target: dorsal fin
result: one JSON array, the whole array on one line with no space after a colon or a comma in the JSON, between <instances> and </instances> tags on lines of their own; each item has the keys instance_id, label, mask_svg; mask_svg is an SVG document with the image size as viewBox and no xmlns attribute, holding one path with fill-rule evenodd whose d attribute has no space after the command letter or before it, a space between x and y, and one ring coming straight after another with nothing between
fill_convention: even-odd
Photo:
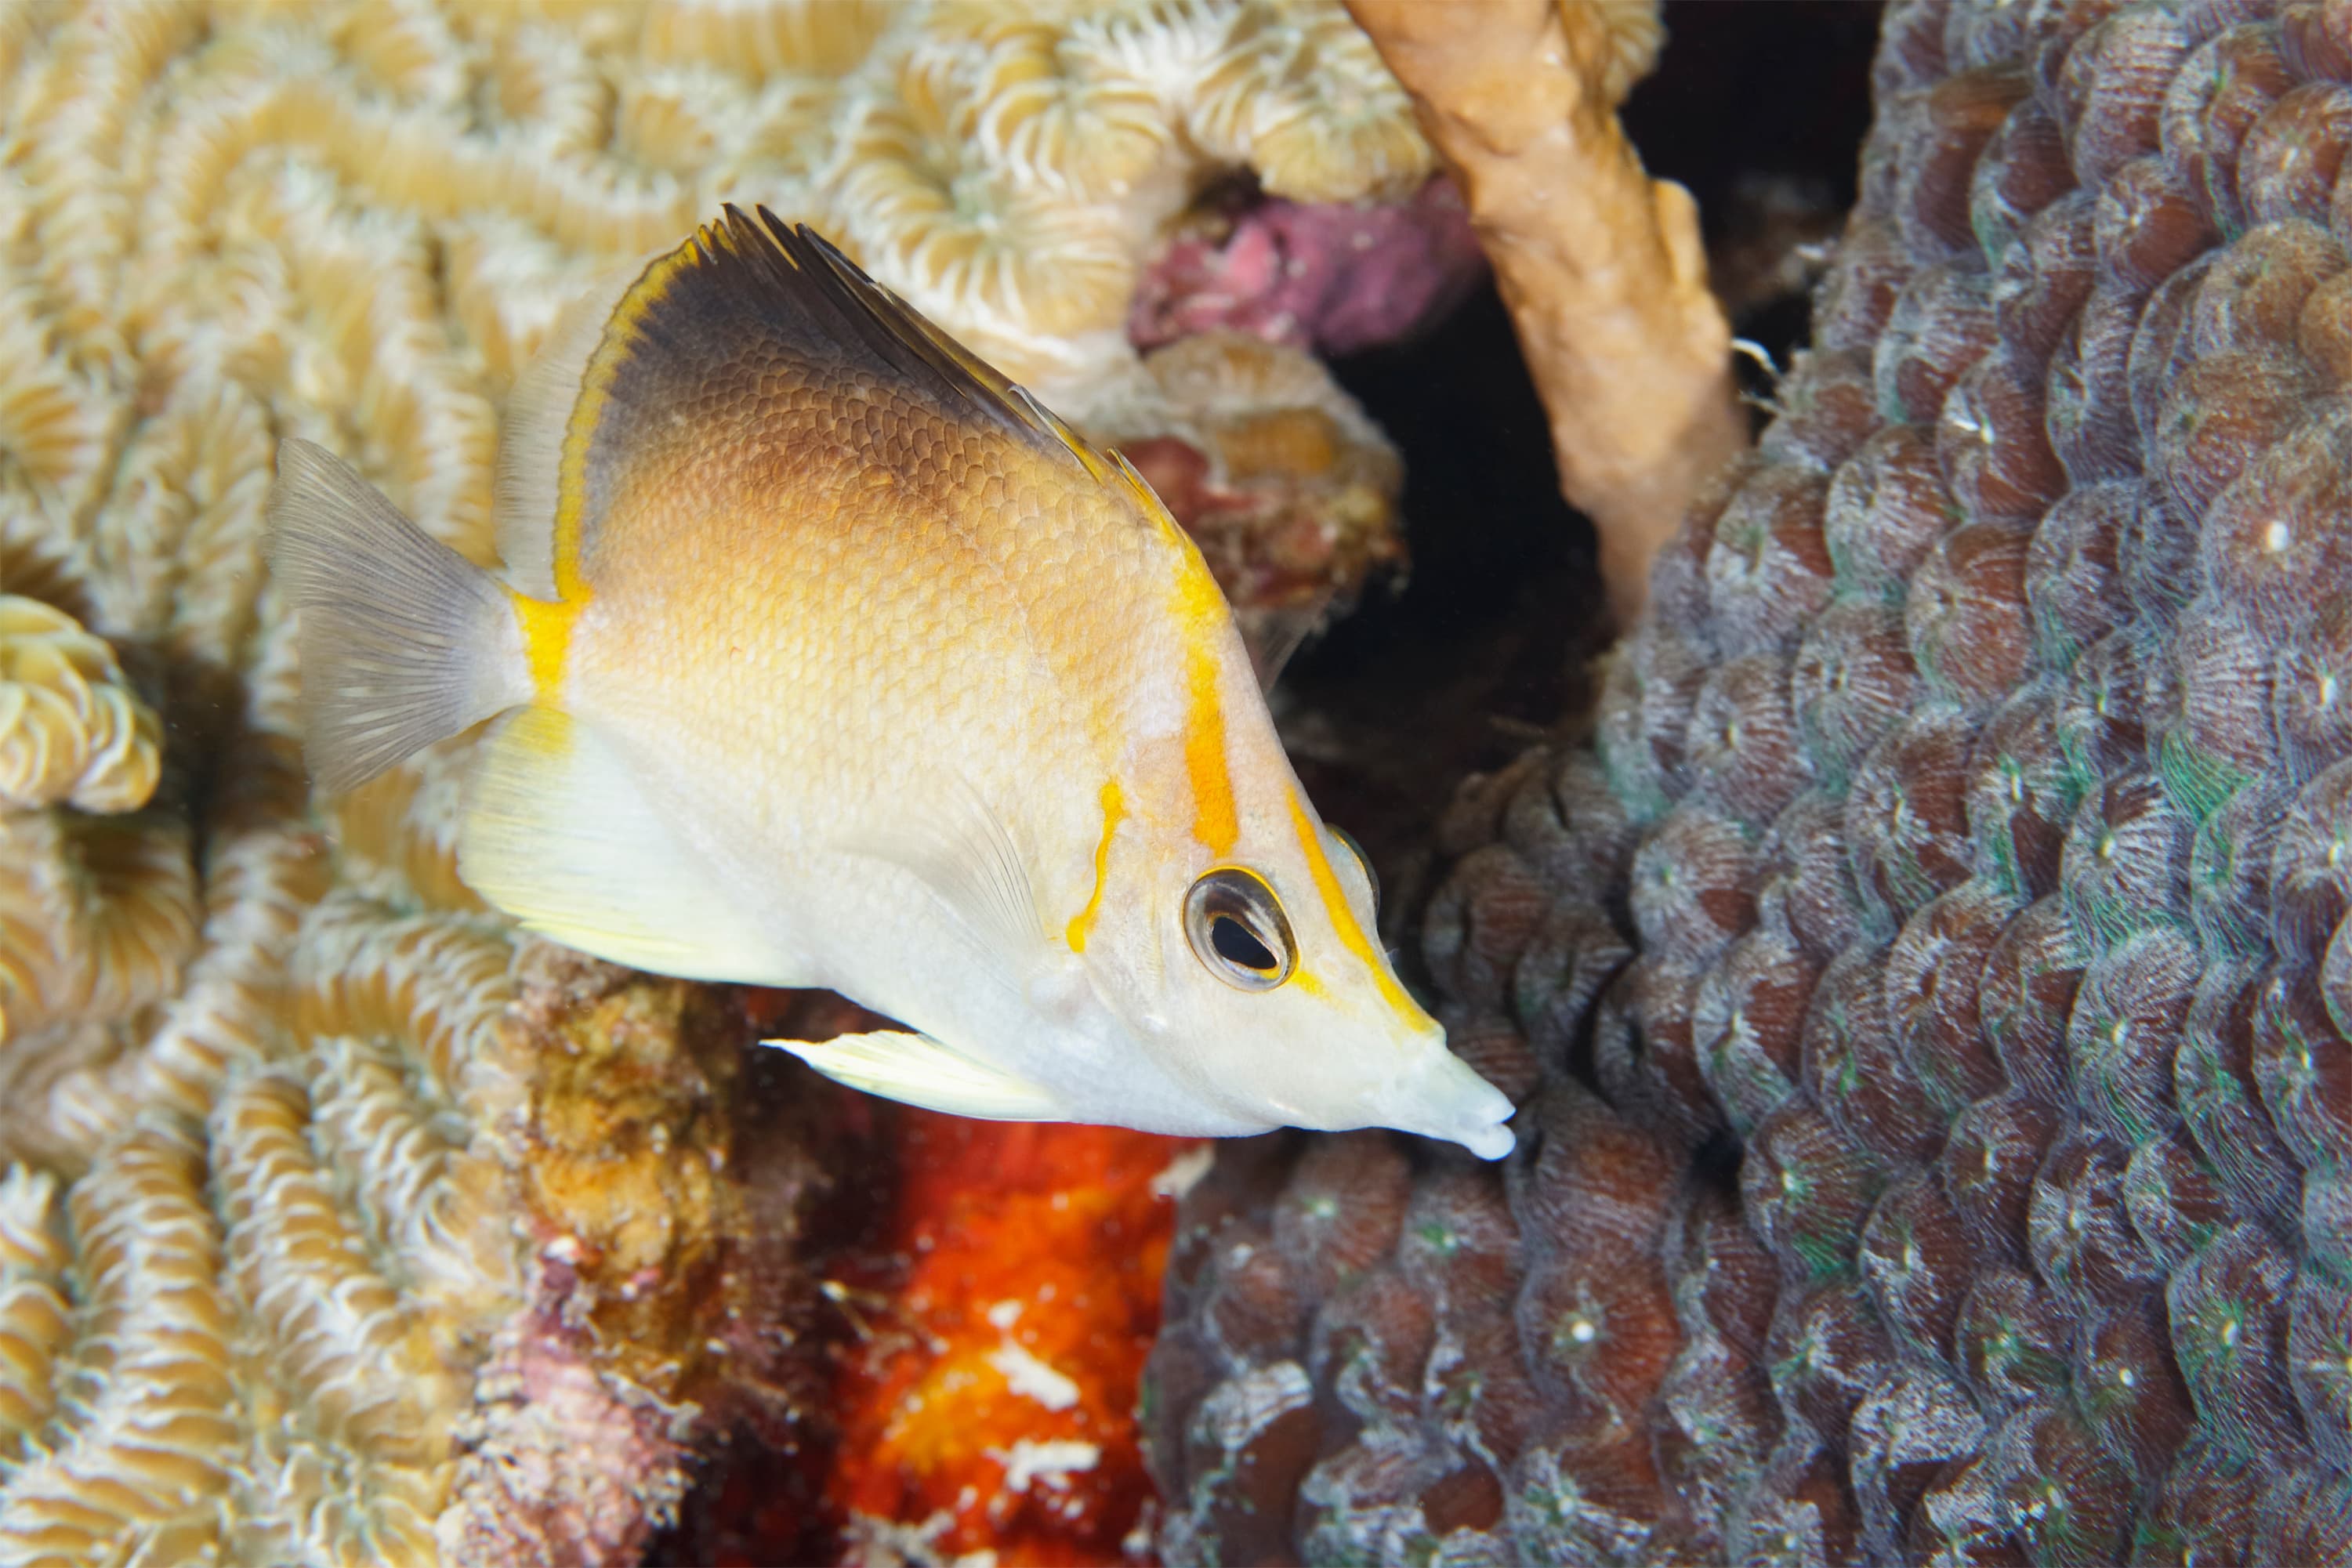
<instances>
[{"instance_id":1,"label":"dorsal fin","mask_svg":"<svg viewBox=\"0 0 2352 1568\"><path fill-rule=\"evenodd\" d=\"M623 294L579 376L579 394L557 460L550 563L561 596L573 598L604 507L639 438L666 440L679 413L714 388L741 392L741 373L758 364L839 382L865 379L958 422L978 423L1126 494L1155 521L1165 515L1150 491L1121 459L1097 449L1033 397L867 275L806 225L788 226L763 207L754 218L731 204L679 248L650 263Z\"/></svg>"},{"instance_id":2,"label":"dorsal fin","mask_svg":"<svg viewBox=\"0 0 2352 1568\"><path fill-rule=\"evenodd\" d=\"M621 299L649 264L642 260L602 271L558 316L531 360L514 380L501 422L495 486L497 540L509 585L541 600L555 598L552 523L559 503L559 475L566 436L579 402L583 377Z\"/></svg>"}]
</instances>

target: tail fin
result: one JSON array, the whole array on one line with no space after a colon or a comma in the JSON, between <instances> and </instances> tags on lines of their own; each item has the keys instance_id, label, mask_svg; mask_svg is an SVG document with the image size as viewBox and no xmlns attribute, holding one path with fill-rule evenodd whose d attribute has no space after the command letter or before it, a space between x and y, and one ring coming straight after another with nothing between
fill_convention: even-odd
<instances>
[{"instance_id":1,"label":"tail fin","mask_svg":"<svg viewBox=\"0 0 2352 1568\"><path fill-rule=\"evenodd\" d=\"M530 689L510 591L503 585L418 528L339 458L310 442L287 438L279 446L278 477L268 502L273 570L301 615L299 635L306 759L317 785L330 793L355 788L422 748L530 698Z\"/></svg>"}]
</instances>

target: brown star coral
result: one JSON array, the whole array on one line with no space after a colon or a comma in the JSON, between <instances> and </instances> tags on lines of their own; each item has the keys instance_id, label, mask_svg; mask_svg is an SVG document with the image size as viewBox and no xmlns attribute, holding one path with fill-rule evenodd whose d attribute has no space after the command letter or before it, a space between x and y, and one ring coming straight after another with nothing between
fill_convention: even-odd
<instances>
[{"instance_id":1,"label":"brown star coral","mask_svg":"<svg viewBox=\"0 0 2352 1568\"><path fill-rule=\"evenodd\" d=\"M1158 1368L1155 1454L1176 1506L1173 1554L1640 1562L2319 1562L2352 1552L2343 1228L2346 895L2338 498L2352 454L2341 438L2350 33L2337 3L2007 5L1923 0L1887 12L1858 204L1773 426L1661 556L1649 620L1614 653L1591 751L1541 752L1467 790L1442 832L1455 867L1427 915L1424 947L1460 1039L1525 1100L1520 1152L1499 1178L1382 1140L1225 1161L1192 1203ZM1366 1164L1360 1260L1326 1280L1306 1245L1267 1245L1342 1151Z\"/></svg>"}]
</instances>

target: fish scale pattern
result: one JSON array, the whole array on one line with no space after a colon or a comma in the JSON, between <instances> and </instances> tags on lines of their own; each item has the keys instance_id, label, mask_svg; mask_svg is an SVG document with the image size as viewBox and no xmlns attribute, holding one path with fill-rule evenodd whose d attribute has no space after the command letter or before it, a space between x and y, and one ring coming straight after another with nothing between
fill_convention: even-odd
<instances>
[{"instance_id":1,"label":"fish scale pattern","mask_svg":"<svg viewBox=\"0 0 2352 1568\"><path fill-rule=\"evenodd\" d=\"M2040 1564L2318 1563L2352 1555L2352 664L2343 589L2352 562L2352 6L2336 0L1907 2L1886 13L1858 204L1769 426L1658 562L1652 615L1612 655L1590 747L1543 751L1467 788L1441 831L1454 869L1426 916L1424 947L1465 1052L1522 1099L1520 1151L1496 1174L1386 1139L1302 1140L1230 1155L1194 1195L1173 1265L1153 1425L1176 1562L1295 1552L1323 1561Z\"/></svg>"}]
</instances>

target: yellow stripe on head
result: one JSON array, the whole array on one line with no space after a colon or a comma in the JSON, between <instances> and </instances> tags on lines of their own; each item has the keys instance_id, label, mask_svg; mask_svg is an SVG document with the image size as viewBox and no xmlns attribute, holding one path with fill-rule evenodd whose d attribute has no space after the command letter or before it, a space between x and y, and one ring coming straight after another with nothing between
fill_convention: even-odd
<instances>
[{"instance_id":1,"label":"yellow stripe on head","mask_svg":"<svg viewBox=\"0 0 2352 1568\"><path fill-rule=\"evenodd\" d=\"M1367 967L1384 1003L1400 1013L1419 1014L1420 1009L1391 977L1385 960L1357 920L1327 853L1320 833L1296 789L1287 792L1290 815L1316 887L1341 946ZM1294 978L1303 977L1303 969Z\"/></svg>"},{"instance_id":2,"label":"yellow stripe on head","mask_svg":"<svg viewBox=\"0 0 2352 1568\"><path fill-rule=\"evenodd\" d=\"M1220 860L1231 853L1238 839L1238 821L1224 751L1225 727L1216 684L1218 674L1214 661L1198 650L1190 650L1187 658L1187 679L1190 711L1186 727L1185 762L1195 802L1194 837Z\"/></svg>"}]
</instances>

